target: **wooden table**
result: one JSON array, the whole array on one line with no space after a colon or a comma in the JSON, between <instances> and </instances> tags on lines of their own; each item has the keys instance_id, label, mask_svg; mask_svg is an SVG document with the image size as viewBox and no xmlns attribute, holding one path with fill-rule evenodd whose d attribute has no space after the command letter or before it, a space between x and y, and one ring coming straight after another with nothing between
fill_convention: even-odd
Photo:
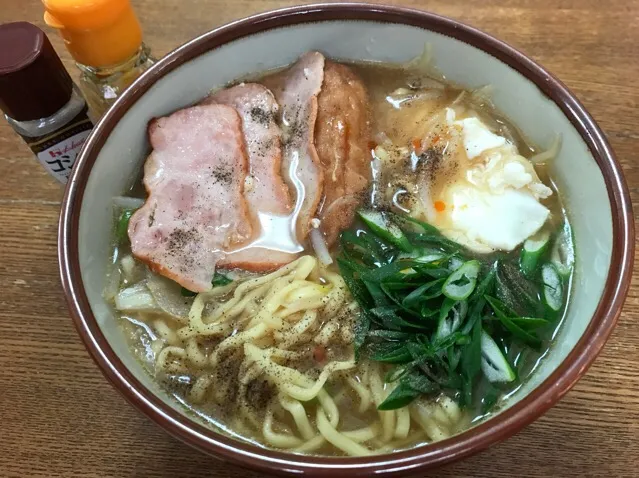
<instances>
[{"instance_id":1,"label":"wooden table","mask_svg":"<svg viewBox=\"0 0 639 478\"><path fill-rule=\"evenodd\" d=\"M217 462L176 440L138 413L107 383L83 347L70 320L59 283L56 250L56 234L62 189L36 162L29 151L4 121L0 121L0 336L0 476L39 476L160 477L171 476L256 477L260 475ZM559 76L585 104L607 134L626 172L635 209L639 211L639 171L636 166L639 149L639 0L430 0L406 0L391 2L415 7L427 3L430 10L459 19L497 36L525 52ZM433 476L539 477L558 476L639 476L639 288L632 288L619 324L601 356L580 383L549 413L508 441L466 461L440 469ZM251 13L297 3L277 0L133 0L143 25L147 42L159 56L208 29ZM39 0L0 0L0 22L26 20L43 26L41 6ZM57 35L49 35L71 71L76 72Z\"/></svg>"}]
</instances>

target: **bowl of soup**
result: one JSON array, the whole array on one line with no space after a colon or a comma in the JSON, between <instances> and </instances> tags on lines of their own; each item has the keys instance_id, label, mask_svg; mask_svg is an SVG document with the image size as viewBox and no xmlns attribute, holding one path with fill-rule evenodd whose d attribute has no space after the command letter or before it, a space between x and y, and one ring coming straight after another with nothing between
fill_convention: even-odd
<instances>
[{"instance_id":1,"label":"bowl of soup","mask_svg":"<svg viewBox=\"0 0 639 478\"><path fill-rule=\"evenodd\" d=\"M558 401L591 364L615 325L630 283L634 236L633 216L623 174L601 130L565 86L534 62L502 42L461 23L425 12L380 5L346 4L295 7L254 16L211 31L174 50L140 78L95 127L79 158L65 196L60 224L59 249L63 286L80 336L105 375L133 405L179 439L218 458L269 473L323 475L339 471L355 475L398 474L463 458L512 435Z\"/></svg>"}]
</instances>

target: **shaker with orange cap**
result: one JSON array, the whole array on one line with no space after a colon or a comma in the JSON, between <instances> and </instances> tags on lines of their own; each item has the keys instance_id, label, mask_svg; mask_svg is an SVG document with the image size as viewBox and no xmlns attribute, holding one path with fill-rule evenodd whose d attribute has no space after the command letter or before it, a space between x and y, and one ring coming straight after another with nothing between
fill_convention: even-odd
<instances>
[{"instance_id":1,"label":"shaker with orange cap","mask_svg":"<svg viewBox=\"0 0 639 478\"><path fill-rule=\"evenodd\" d=\"M143 42L141 28L129 0L42 0L46 11L44 17L46 24L59 30L67 48L81 71L80 85L94 117L100 117L117 99L130 84L155 62L149 50Z\"/></svg>"}]
</instances>

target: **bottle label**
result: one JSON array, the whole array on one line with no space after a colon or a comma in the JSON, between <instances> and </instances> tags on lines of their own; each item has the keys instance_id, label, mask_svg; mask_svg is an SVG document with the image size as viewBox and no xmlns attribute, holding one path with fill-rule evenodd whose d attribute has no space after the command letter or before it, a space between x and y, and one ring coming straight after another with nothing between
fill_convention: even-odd
<instances>
[{"instance_id":1,"label":"bottle label","mask_svg":"<svg viewBox=\"0 0 639 478\"><path fill-rule=\"evenodd\" d=\"M37 138L29 138L28 145L36 155L39 161L49 173L62 183L66 183L73 167L75 163L76 158L90 133L93 125L87 116L86 107L82 112L75 117L72 121L60 129L48 135Z\"/></svg>"}]
</instances>

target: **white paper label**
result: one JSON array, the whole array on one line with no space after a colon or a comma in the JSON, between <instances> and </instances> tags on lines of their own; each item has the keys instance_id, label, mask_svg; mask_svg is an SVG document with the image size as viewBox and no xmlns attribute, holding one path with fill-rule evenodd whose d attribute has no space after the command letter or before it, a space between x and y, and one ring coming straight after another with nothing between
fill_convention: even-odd
<instances>
[{"instance_id":1,"label":"white paper label","mask_svg":"<svg viewBox=\"0 0 639 478\"><path fill-rule=\"evenodd\" d=\"M67 183L68 179L77 156L91 131L90 128L61 141L37 154L37 158L47 171L62 183Z\"/></svg>"}]
</instances>

